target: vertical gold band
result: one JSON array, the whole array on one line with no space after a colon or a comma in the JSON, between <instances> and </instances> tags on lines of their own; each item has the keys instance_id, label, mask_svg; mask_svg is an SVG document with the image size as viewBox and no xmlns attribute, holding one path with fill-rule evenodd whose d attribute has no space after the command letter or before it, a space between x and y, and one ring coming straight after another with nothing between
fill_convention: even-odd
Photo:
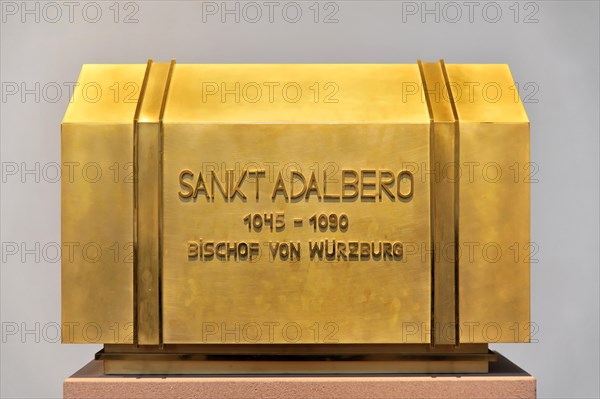
<instances>
[{"instance_id":1,"label":"vertical gold band","mask_svg":"<svg viewBox=\"0 0 600 399\"><path fill-rule=\"evenodd\" d=\"M432 266L432 307L431 311L432 345L458 344L457 335L456 288L455 284L458 258L456 257L457 239L457 209L455 205L457 200L456 149L458 142L457 118L453 110L452 98L448 90L447 80L443 70L443 61L436 63L423 63L419 61L425 100L427 104L431 120L430 149L430 167L433 172L431 179L431 201L432 249L433 253Z\"/></svg>"},{"instance_id":2,"label":"vertical gold band","mask_svg":"<svg viewBox=\"0 0 600 399\"><path fill-rule=\"evenodd\" d=\"M162 164L162 125L161 121L173 63L154 63L149 60L142 92L138 101L138 110L135 123L135 163L136 177L135 184L136 226L135 289L136 339L137 345L157 345L162 343L161 334L161 310L160 301L161 279L161 241L160 227Z\"/></svg>"}]
</instances>

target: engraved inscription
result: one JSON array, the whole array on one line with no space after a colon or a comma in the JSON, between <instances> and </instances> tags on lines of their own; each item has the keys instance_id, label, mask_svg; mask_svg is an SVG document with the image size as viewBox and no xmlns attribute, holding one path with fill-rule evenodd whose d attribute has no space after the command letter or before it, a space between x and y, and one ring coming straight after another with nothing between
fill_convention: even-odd
<instances>
[{"instance_id":1,"label":"engraved inscription","mask_svg":"<svg viewBox=\"0 0 600 399\"><path fill-rule=\"evenodd\" d=\"M180 171L178 197L182 202L211 203L217 201L231 203L237 200L246 202L252 199L256 204L262 200L272 204L278 199L291 204L311 201L324 202L409 202L414 194L414 178L412 172L407 170L394 171L387 169L340 169L338 177L334 178L325 170L321 173L304 173L294 170L285 175L283 171L276 171L276 177L269 181L264 169L247 169L238 170L226 169L220 174L213 170L206 172L184 169ZM403 245L401 240L371 240L323 238L317 237L304 242L291 240L285 241L270 240L264 241L255 240L239 241L216 240L209 238L198 238L187 241L187 256L189 261L255 261L265 255L269 260L298 261L305 256L312 261L340 261L379 260L388 261L401 260L403 255ZM294 215L290 219L283 210L251 212L239 216L245 230L250 234L282 232L288 228L306 229L318 235L322 233L348 233L351 227L350 218L346 212L319 212L306 215ZM270 193L265 199L264 192ZM287 223L288 217L293 223Z\"/></svg>"},{"instance_id":2,"label":"engraved inscription","mask_svg":"<svg viewBox=\"0 0 600 399\"><path fill-rule=\"evenodd\" d=\"M320 175L312 171L310 175L297 171L291 171L288 181L284 177L283 172L279 171L269 191L271 200L281 197L287 201L302 200L334 201L367 200L385 201L408 200L413 197L414 185L414 178L412 172L408 170L403 170L396 172L386 169L341 169L341 179L331 179L326 170ZM260 198L261 186L265 180L265 169L244 169L238 173L233 169L225 170L224 176L220 176L214 170L207 173L195 172L189 169L183 169L179 174L180 189L177 193L181 199L203 199L213 202L220 199L230 203L237 198L244 201L251 197L258 202Z\"/></svg>"}]
</instances>

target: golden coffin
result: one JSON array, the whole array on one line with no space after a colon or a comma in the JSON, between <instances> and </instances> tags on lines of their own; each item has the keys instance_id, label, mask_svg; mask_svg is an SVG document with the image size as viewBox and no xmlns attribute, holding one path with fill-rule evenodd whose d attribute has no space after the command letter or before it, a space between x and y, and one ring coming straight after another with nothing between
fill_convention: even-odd
<instances>
[{"instance_id":1,"label":"golden coffin","mask_svg":"<svg viewBox=\"0 0 600 399\"><path fill-rule=\"evenodd\" d=\"M405 65L190 65L149 62L145 65L84 65L62 124L62 303L63 343L103 343L109 348L169 348L185 345L201 348L288 347L344 347L379 344L452 349L496 342L528 342L530 338L530 253L529 122L507 65L446 65L442 62Z\"/></svg>"}]
</instances>

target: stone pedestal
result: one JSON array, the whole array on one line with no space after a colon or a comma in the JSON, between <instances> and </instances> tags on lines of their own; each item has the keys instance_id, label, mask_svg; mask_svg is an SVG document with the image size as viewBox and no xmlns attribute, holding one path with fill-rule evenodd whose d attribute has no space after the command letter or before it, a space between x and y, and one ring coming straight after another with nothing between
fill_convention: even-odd
<instances>
[{"instance_id":1,"label":"stone pedestal","mask_svg":"<svg viewBox=\"0 0 600 399\"><path fill-rule=\"evenodd\" d=\"M252 376L125 376L104 375L101 361L93 360L64 381L64 399L126 398L147 399L191 398L232 399L294 398L309 399L354 399L455 398L466 399L499 398L536 398L536 379L499 354L498 361L490 364L490 372L486 374L393 375L309 376L305 375L299 376L284 375Z\"/></svg>"}]
</instances>

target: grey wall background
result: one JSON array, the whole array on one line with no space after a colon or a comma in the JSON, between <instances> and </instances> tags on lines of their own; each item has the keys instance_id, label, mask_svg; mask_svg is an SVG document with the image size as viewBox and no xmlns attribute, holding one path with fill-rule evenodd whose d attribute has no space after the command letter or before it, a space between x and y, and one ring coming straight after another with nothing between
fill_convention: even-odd
<instances>
[{"instance_id":1,"label":"grey wall background","mask_svg":"<svg viewBox=\"0 0 600 399\"><path fill-rule=\"evenodd\" d=\"M317 4L321 12L315 24L312 1L297 1L303 16L295 23L286 21L281 11L287 6L286 19L293 19L296 6L278 1L272 23L266 13L254 24L252 10L240 3L240 22L230 14L223 23L219 15L207 15L202 8L221 7L221 2L180 1L74 2L72 17L64 2L2 2L1 73L2 88L1 137L2 177L1 208L2 265L1 270L1 397L61 397L62 380L92 358L99 345L60 345L55 327L60 323L60 263L53 248L60 242L60 185L51 166L60 162L60 123L69 100L65 84L75 82L83 63L145 63L147 58L163 61L176 58L179 63L404 63L445 58L447 63L508 63L524 97L529 95L525 105L531 122L531 159L540 167L532 187L532 240L540 247L532 266L532 320L537 327L535 343L493 346L538 378L538 397L598 397L599 353L599 163L599 5L597 1L474 2L472 16L464 2L339 1ZM324 16L333 11L338 22L324 23ZM21 85L38 92L21 98ZM129 13L134 13L129 24L123 21ZM437 15L423 12L437 7ZM10 95L16 83L20 93ZM62 94L52 90L62 85ZM22 173L37 167L38 172ZM115 7L120 11L115 23ZM269 10L259 1L264 12Z\"/></svg>"}]
</instances>

